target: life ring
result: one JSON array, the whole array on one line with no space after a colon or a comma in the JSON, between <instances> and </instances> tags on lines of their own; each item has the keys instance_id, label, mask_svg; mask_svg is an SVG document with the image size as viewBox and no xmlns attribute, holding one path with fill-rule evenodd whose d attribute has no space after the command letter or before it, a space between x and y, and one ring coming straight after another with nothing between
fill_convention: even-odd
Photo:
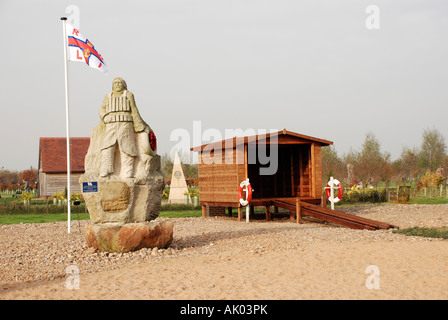
<instances>
[{"instance_id":1,"label":"life ring","mask_svg":"<svg viewBox=\"0 0 448 320\"><path fill-rule=\"evenodd\" d=\"M343 189L342 185L337 179L333 179L333 184L335 184L338 189L338 193L337 197L334 198L333 201L335 203L341 200L343 195ZM328 183L325 189L326 189L326 195L328 199L331 199L331 189L330 191L331 186Z\"/></svg>"},{"instance_id":2,"label":"life ring","mask_svg":"<svg viewBox=\"0 0 448 320\"><path fill-rule=\"evenodd\" d=\"M252 188L250 182L249 184L249 179L245 179L247 180L242 181L239 187L239 191L238 195L239 197L239 201L242 206L247 206L251 200L252 196ZM245 185L246 187L247 193L246 200L243 199L243 189Z\"/></svg>"}]
</instances>

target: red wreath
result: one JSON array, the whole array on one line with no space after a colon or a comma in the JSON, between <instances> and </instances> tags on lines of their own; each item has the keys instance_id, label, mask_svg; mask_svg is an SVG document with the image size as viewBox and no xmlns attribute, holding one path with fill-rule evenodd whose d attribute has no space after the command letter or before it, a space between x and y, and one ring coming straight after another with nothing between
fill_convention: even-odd
<instances>
[{"instance_id":1,"label":"red wreath","mask_svg":"<svg viewBox=\"0 0 448 320\"><path fill-rule=\"evenodd\" d=\"M157 140L155 135L154 132L151 131L149 134L149 138L150 146L153 151L156 151L157 145Z\"/></svg>"}]
</instances>

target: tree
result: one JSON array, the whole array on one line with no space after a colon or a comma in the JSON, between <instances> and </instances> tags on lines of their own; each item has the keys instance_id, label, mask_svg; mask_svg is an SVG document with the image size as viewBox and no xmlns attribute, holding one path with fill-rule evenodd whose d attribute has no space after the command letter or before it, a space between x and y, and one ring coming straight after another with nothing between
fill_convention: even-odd
<instances>
[{"instance_id":1,"label":"tree","mask_svg":"<svg viewBox=\"0 0 448 320\"><path fill-rule=\"evenodd\" d=\"M344 162L347 168L349 184L356 184L359 182L365 187L372 183L376 187L382 180L387 186L392 178L393 172L393 168L389 152L381 153L380 144L372 132L368 132L366 136L360 152L352 150L346 155L344 157Z\"/></svg>"},{"instance_id":2,"label":"tree","mask_svg":"<svg viewBox=\"0 0 448 320\"><path fill-rule=\"evenodd\" d=\"M385 152L382 156L381 163L380 161L379 168L379 181L381 181L385 183L386 187L387 188L391 182L393 173L394 172L390 154L389 152Z\"/></svg>"},{"instance_id":3,"label":"tree","mask_svg":"<svg viewBox=\"0 0 448 320\"><path fill-rule=\"evenodd\" d=\"M381 180L381 172L384 166L389 164L389 159L385 158L383 154L381 154L380 149L380 144L372 132L366 133L366 136L362 148L361 152L357 156L355 167L355 174L364 187L365 187L369 184L377 185Z\"/></svg>"},{"instance_id":4,"label":"tree","mask_svg":"<svg viewBox=\"0 0 448 320\"><path fill-rule=\"evenodd\" d=\"M349 152L343 156L343 163L347 173L347 177L346 181L349 186L356 185L358 184L358 180L356 178L355 174L354 169L357 164L358 158L358 152L352 149Z\"/></svg>"},{"instance_id":5,"label":"tree","mask_svg":"<svg viewBox=\"0 0 448 320\"><path fill-rule=\"evenodd\" d=\"M23 171L19 173L19 177L22 181L26 181L32 184L33 184L37 181L38 177L38 173L37 169L33 169L32 166L30 169L26 170Z\"/></svg>"},{"instance_id":6,"label":"tree","mask_svg":"<svg viewBox=\"0 0 448 320\"><path fill-rule=\"evenodd\" d=\"M437 169L442 163L442 162L446 157L446 145L444 136L435 128L431 129L425 129L423 133L423 139L421 147L420 158L420 167L429 169L432 173L432 171Z\"/></svg>"},{"instance_id":7,"label":"tree","mask_svg":"<svg viewBox=\"0 0 448 320\"><path fill-rule=\"evenodd\" d=\"M171 178L173 166L173 161L172 161L170 156L166 153L161 156L161 169L165 180L170 180Z\"/></svg>"},{"instance_id":8,"label":"tree","mask_svg":"<svg viewBox=\"0 0 448 320\"><path fill-rule=\"evenodd\" d=\"M182 168L184 175L186 179L197 179L198 177L198 164L190 164L182 163Z\"/></svg>"},{"instance_id":9,"label":"tree","mask_svg":"<svg viewBox=\"0 0 448 320\"><path fill-rule=\"evenodd\" d=\"M327 183L331 176L336 178L341 179L345 176L345 170L343 162L338 156L334 146L328 146L321 149L322 159L322 163L323 183Z\"/></svg>"},{"instance_id":10,"label":"tree","mask_svg":"<svg viewBox=\"0 0 448 320\"><path fill-rule=\"evenodd\" d=\"M21 181L19 177L19 173L16 171L12 171L4 169L0 170L0 185L3 185L7 187L14 185L17 185L21 183Z\"/></svg>"},{"instance_id":11,"label":"tree","mask_svg":"<svg viewBox=\"0 0 448 320\"><path fill-rule=\"evenodd\" d=\"M418 174L419 151L415 149L411 149L404 147L400 157L395 163L396 168L399 176L402 180L411 182L417 178Z\"/></svg>"}]
</instances>

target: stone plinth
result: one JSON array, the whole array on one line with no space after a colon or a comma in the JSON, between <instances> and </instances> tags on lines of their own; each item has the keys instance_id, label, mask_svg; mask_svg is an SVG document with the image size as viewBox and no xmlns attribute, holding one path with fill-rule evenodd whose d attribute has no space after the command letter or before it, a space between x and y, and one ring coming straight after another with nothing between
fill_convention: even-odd
<instances>
[{"instance_id":1,"label":"stone plinth","mask_svg":"<svg viewBox=\"0 0 448 320\"><path fill-rule=\"evenodd\" d=\"M124 224L116 223L108 223L89 225L85 228L86 233L87 245L104 252L128 252L138 250L144 248L165 248L169 246L173 239L173 223L168 221L151 221L153 222L131 223Z\"/></svg>"},{"instance_id":2,"label":"stone plinth","mask_svg":"<svg viewBox=\"0 0 448 320\"><path fill-rule=\"evenodd\" d=\"M135 179L121 179L116 176L104 178L92 176L86 174L81 177L80 181L96 181L98 184L98 192L82 193L85 200L92 222L96 224L101 223L128 223L149 221L154 220L158 217L161 206L161 199L164 183L162 174L155 174L142 181L135 181ZM153 160L160 160L159 155Z\"/></svg>"}]
</instances>

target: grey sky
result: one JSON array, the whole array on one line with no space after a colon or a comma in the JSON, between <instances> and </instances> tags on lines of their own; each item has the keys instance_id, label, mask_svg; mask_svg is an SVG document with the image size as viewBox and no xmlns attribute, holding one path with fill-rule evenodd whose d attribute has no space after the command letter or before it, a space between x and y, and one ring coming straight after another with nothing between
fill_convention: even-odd
<instances>
[{"instance_id":1,"label":"grey sky","mask_svg":"<svg viewBox=\"0 0 448 320\"><path fill-rule=\"evenodd\" d=\"M80 32L92 42L103 57L109 69L109 76L80 63L69 64L71 137L88 136L99 120L98 110L105 94L111 90L112 78L122 76L134 94L142 117L157 134L159 154L168 153L176 141L170 142L170 133L180 127L192 132L193 121L201 121L202 129L215 128L224 133L225 128L284 129L333 141L339 156L353 148L359 150L367 132L372 131L381 144L382 150L390 152L393 159L399 157L403 147L420 147L423 129L435 127L448 138L447 80L448 70L448 3L444 1L362 1L211 0L95 1L0 1L0 30L2 42L0 53L1 141L0 166L14 171L38 166L38 137L65 136L65 113L62 26L60 19L69 5L77 5L80 11ZM365 11L368 5L376 5L380 10L380 30L368 30L364 24L368 16Z\"/></svg>"}]
</instances>

